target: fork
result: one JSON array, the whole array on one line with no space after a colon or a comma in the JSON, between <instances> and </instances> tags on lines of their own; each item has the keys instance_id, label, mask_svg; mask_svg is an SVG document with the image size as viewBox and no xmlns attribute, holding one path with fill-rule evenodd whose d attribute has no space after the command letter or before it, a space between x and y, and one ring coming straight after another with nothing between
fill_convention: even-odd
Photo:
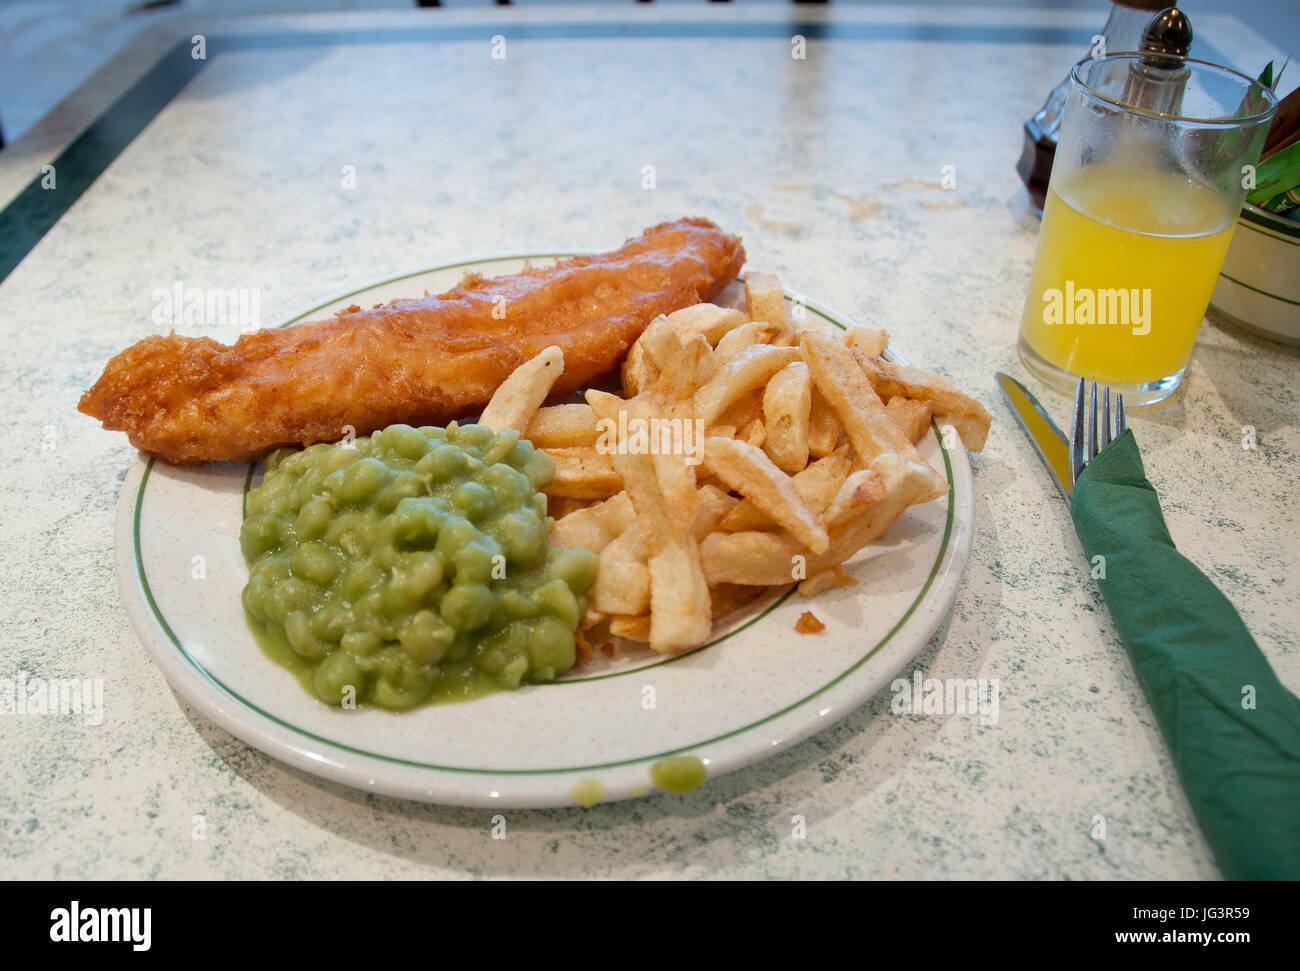
<instances>
[{"instance_id":1,"label":"fork","mask_svg":"<svg viewBox=\"0 0 1300 971\"><path fill-rule=\"evenodd\" d=\"M1072 490L1086 464L1096 457L1114 438L1118 438L1127 428L1126 413L1122 394L1115 394L1114 419L1112 424L1111 393L1109 386L1105 386L1102 394L1100 440L1098 436L1098 393L1096 381L1092 381L1090 389L1085 386L1085 379L1081 377L1078 382L1075 398L1071 437L1069 470Z\"/></svg>"}]
</instances>

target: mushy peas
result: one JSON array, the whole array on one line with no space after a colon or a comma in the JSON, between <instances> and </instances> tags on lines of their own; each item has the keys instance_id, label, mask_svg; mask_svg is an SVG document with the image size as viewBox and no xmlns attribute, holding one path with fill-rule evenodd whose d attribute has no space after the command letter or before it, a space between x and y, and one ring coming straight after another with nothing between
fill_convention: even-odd
<instances>
[{"instance_id":1,"label":"mushy peas","mask_svg":"<svg viewBox=\"0 0 1300 971\"><path fill-rule=\"evenodd\" d=\"M407 709L425 702L464 699L526 683L549 682L575 664L575 630L585 611L585 594L596 578L598 557L584 548L550 548L544 488L555 473L552 459L513 432L452 423L447 428L395 425L356 441L278 452L267 461L263 483L249 492L240 543L251 574L242 596L245 609L264 649L327 703L347 706L369 704L389 709Z\"/></svg>"}]
</instances>

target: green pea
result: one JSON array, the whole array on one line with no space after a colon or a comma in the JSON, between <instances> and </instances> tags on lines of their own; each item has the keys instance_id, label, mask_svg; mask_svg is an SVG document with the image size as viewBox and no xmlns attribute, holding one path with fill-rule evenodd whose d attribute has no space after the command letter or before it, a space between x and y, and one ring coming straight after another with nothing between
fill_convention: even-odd
<instances>
[{"instance_id":1,"label":"green pea","mask_svg":"<svg viewBox=\"0 0 1300 971\"><path fill-rule=\"evenodd\" d=\"M332 474L347 467L362 458L361 451L357 447L336 446L323 454L319 466L322 476L328 479Z\"/></svg>"},{"instance_id":2,"label":"green pea","mask_svg":"<svg viewBox=\"0 0 1300 971\"><path fill-rule=\"evenodd\" d=\"M555 468L554 460L545 452L540 450L535 450L522 470L532 483L535 490L539 490L549 485L554 476Z\"/></svg>"},{"instance_id":3,"label":"green pea","mask_svg":"<svg viewBox=\"0 0 1300 971\"><path fill-rule=\"evenodd\" d=\"M264 462L264 470L267 475L273 472L280 471L291 474L301 467L302 453L290 448L280 448L271 453Z\"/></svg>"},{"instance_id":4,"label":"green pea","mask_svg":"<svg viewBox=\"0 0 1300 971\"><path fill-rule=\"evenodd\" d=\"M563 621L570 631L575 630L581 615L576 597L568 585L562 580L557 578L541 585L533 592L533 598L543 611Z\"/></svg>"},{"instance_id":5,"label":"green pea","mask_svg":"<svg viewBox=\"0 0 1300 971\"><path fill-rule=\"evenodd\" d=\"M326 652L324 645L312 632L308 615L304 612L299 610L289 614L284 623L286 637L292 649L301 656L310 659L317 659L323 657Z\"/></svg>"},{"instance_id":6,"label":"green pea","mask_svg":"<svg viewBox=\"0 0 1300 971\"><path fill-rule=\"evenodd\" d=\"M449 437L462 446L480 451L491 442L495 434L491 428L477 424L468 424L457 427L453 436L449 425Z\"/></svg>"},{"instance_id":7,"label":"green pea","mask_svg":"<svg viewBox=\"0 0 1300 971\"><path fill-rule=\"evenodd\" d=\"M255 620L265 620L267 616L265 606L272 589L267 581L259 577L253 577L245 587L241 597L244 608Z\"/></svg>"},{"instance_id":8,"label":"green pea","mask_svg":"<svg viewBox=\"0 0 1300 971\"><path fill-rule=\"evenodd\" d=\"M291 566L294 575L322 587L327 587L332 584L338 573L339 565L327 546L317 542L308 542L300 544L292 555Z\"/></svg>"},{"instance_id":9,"label":"green pea","mask_svg":"<svg viewBox=\"0 0 1300 971\"><path fill-rule=\"evenodd\" d=\"M472 522L478 522L495 512L495 503L491 491L477 481L466 481L457 486L451 497L453 508Z\"/></svg>"},{"instance_id":10,"label":"green pea","mask_svg":"<svg viewBox=\"0 0 1300 971\"><path fill-rule=\"evenodd\" d=\"M478 539L480 535L477 529L465 519L458 516L449 516L443 524L437 538L436 549L447 563L461 548Z\"/></svg>"},{"instance_id":11,"label":"green pea","mask_svg":"<svg viewBox=\"0 0 1300 971\"><path fill-rule=\"evenodd\" d=\"M524 570L528 570L540 563L547 550L546 539L540 523L536 516L522 511L501 516L495 523L495 534L508 561Z\"/></svg>"},{"instance_id":12,"label":"green pea","mask_svg":"<svg viewBox=\"0 0 1300 971\"><path fill-rule=\"evenodd\" d=\"M458 631L470 631L479 629L490 620L496 606L495 599L486 585L479 583L467 583L454 586L442 597L440 612L443 620L452 628Z\"/></svg>"},{"instance_id":13,"label":"green pea","mask_svg":"<svg viewBox=\"0 0 1300 971\"><path fill-rule=\"evenodd\" d=\"M481 481L492 493L498 505L503 508L514 508L530 500L535 491L530 482L524 474L504 463L491 464L482 474Z\"/></svg>"},{"instance_id":14,"label":"green pea","mask_svg":"<svg viewBox=\"0 0 1300 971\"><path fill-rule=\"evenodd\" d=\"M499 594L499 602L505 617L509 620L532 618L538 616L540 612L539 606L525 594L517 590L508 589Z\"/></svg>"},{"instance_id":15,"label":"green pea","mask_svg":"<svg viewBox=\"0 0 1300 971\"><path fill-rule=\"evenodd\" d=\"M505 429L495 434L491 441L483 449L481 458L489 466L503 461L511 452L520 438L519 432L513 429Z\"/></svg>"},{"instance_id":16,"label":"green pea","mask_svg":"<svg viewBox=\"0 0 1300 971\"><path fill-rule=\"evenodd\" d=\"M395 545L402 549L427 548L434 545L448 526L454 522L465 522L448 516L436 498L432 497L404 498L394 511L383 521L375 539L378 545Z\"/></svg>"},{"instance_id":17,"label":"green pea","mask_svg":"<svg viewBox=\"0 0 1300 971\"><path fill-rule=\"evenodd\" d=\"M343 635L340 641L340 650L357 657L362 657L374 653L383 642L380 637L371 632L365 631L349 631Z\"/></svg>"},{"instance_id":18,"label":"green pea","mask_svg":"<svg viewBox=\"0 0 1300 971\"><path fill-rule=\"evenodd\" d=\"M313 681L316 692L323 702L334 705L342 705L345 701L354 702L360 698L365 689L367 677L355 657L346 650L338 649L323 658L314 672Z\"/></svg>"},{"instance_id":19,"label":"green pea","mask_svg":"<svg viewBox=\"0 0 1300 971\"><path fill-rule=\"evenodd\" d=\"M517 688L522 682L530 667L530 662L527 655L517 655L509 662L502 671L498 679L499 683L507 689Z\"/></svg>"},{"instance_id":20,"label":"green pea","mask_svg":"<svg viewBox=\"0 0 1300 971\"><path fill-rule=\"evenodd\" d=\"M399 636L399 642L404 653L415 663L426 666L435 664L442 658L454 637L454 631L430 610L422 610L413 616L410 622L403 627Z\"/></svg>"},{"instance_id":21,"label":"green pea","mask_svg":"<svg viewBox=\"0 0 1300 971\"><path fill-rule=\"evenodd\" d=\"M419 604L421 598L404 581L399 573L387 582L383 588L380 602L381 608L388 618L397 618L408 613Z\"/></svg>"},{"instance_id":22,"label":"green pea","mask_svg":"<svg viewBox=\"0 0 1300 971\"><path fill-rule=\"evenodd\" d=\"M406 710L416 706L428 697L437 676L431 670L419 675L408 675L398 679L382 678L376 681L371 690L371 696L376 704L391 710Z\"/></svg>"},{"instance_id":23,"label":"green pea","mask_svg":"<svg viewBox=\"0 0 1300 971\"><path fill-rule=\"evenodd\" d=\"M529 642L530 674L537 680L553 680L556 675L572 667L575 660L575 641L571 626L567 627L559 620L544 617L534 623Z\"/></svg>"},{"instance_id":24,"label":"green pea","mask_svg":"<svg viewBox=\"0 0 1300 971\"><path fill-rule=\"evenodd\" d=\"M381 581L382 575L376 568L367 561L354 561L347 568L339 590L340 595L347 601L357 601Z\"/></svg>"},{"instance_id":25,"label":"green pea","mask_svg":"<svg viewBox=\"0 0 1300 971\"><path fill-rule=\"evenodd\" d=\"M505 457L506 463L518 470L523 471L535 450L531 442L525 439L520 439Z\"/></svg>"},{"instance_id":26,"label":"green pea","mask_svg":"<svg viewBox=\"0 0 1300 971\"><path fill-rule=\"evenodd\" d=\"M445 437L446 431L444 428L436 426L421 426L418 430L422 435L431 440L439 440Z\"/></svg>"},{"instance_id":27,"label":"green pea","mask_svg":"<svg viewBox=\"0 0 1300 971\"><path fill-rule=\"evenodd\" d=\"M240 540L241 550L246 560L253 561L278 547L279 537L277 522L273 516L265 515L256 515L244 520L240 530Z\"/></svg>"},{"instance_id":28,"label":"green pea","mask_svg":"<svg viewBox=\"0 0 1300 971\"><path fill-rule=\"evenodd\" d=\"M314 635L323 642L337 644L346 633L352 621L348 611L340 606L330 604L323 607L314 614L311 619L311 628Z\"/></svg>"},{"instance_id":29,"label":"green pea","mask_svg":"<svg viewBox=\"0 0 1300 971\"><path fill-rule=\"evenodd\" d=\"M425 456L418 461L415 467L416 472L427 477L434 483L445 482L463 473L467 467L466 455L461 449L448 442L433 444Z\"/></svg>"},{"instance_id":30,"label":"green pea","mask_svg":"<svg viewBox=\"0 0 1300 971\"><path fill-rule=\"evenodd\" d=\"M279 581L276 586L277 597L291 610L309 610L317 599L320 593L319 588L310 582L300 578L290 576Z\"/></svg>"},{"instance_id":31,"label":"green pea","mask_svg":"<svg viewBox=\"0 0 1300 971\"><path fill-rule=\"evenodd\" d=\"M424 481L419 474L413 471L401 471L395 474L390 484L380 491L376 500L376 504L381 511L387 513L392 512L401 501L408 498L427 496L428 490Z\"/></svg>"},{"instance_id":32,"label":"green pea","mask_svg":"<svg viewBox=\"0 0 1300 971\"><path fill-rule=\"evenodd\" d=\"M495 568L505 565L503 561L495 559L498 554L482 542L472 542L461 547L451 558L452 571L457 584L470 583L486 584L495 578L494 573L501 573Z\"/></svg>"},{"instance_id":33,"label":"green pea","mask_svg":"<svg viewBox=\"0 0 1300 971\"><path fill-rule=\"evenodd\" d=\"M423 597L436 588L443 578L445 571L443 559L439 554L433 551L420 551L406 555L404 567L401 572L405 581L417 597Z\"/></svg>"},{"instance_id":34,"label":"green pea","mask_svg":"<svg viewBox=\"0 0 1300 971\"><path fill-rule=\"evenodd\" d=\"M329 476L324 484L337 501L352 503L361 503L385 485L391 476L387 467L379 460L372 458L360 458L342 470Z\"/></svg>"},{"instance_id":35,"label":"green pea","mask_svg":"<svg viewBox=\"0 0 1300 971\"><path fill-rule=\"evenodd\" d=\"M584 593L593 585L596 579L599 565L599 556L581 546L556 550L547 565L546 573L548 577L561 579L576 593Z\"/></svg>"},{"instance_id":36,"label":"green pea","mask_svg":"<svg viewBox=\"0 0 1300 971\"><path fill-rule=\"evenodd\" d=\"M323 477L317 467L312 467L305 472L297 482L292 491L291 506L295 509L300 509L323 491Z\"/></svg>"},{"instance_id":37,"label":"green pea","mask_svg":"<svg viewBox=\"0 0 1300 971\"><path fill-rule=\"evenodd\" d=\"M429 440L412 426L404 424L395 424L386 428L375 436L384 453L394 457L416 462L429 451Z\"/></svg>"},{"instance_id":38,"label":"green pea","mask_svg":"<svg viewBox=\"0 0 1300 971\"><path fill-rule=\"evenodd\" d=\"M334 514L334 510L328 499L320 496L308 500L301 505L295 521L296 536L302 540L314 540L324 535Z\"/></svg>"}]
</instances>

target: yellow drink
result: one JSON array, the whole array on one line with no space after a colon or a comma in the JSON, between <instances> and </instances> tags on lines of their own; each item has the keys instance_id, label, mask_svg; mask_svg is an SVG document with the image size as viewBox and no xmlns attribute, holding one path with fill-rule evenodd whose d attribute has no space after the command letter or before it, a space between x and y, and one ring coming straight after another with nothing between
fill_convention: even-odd
<instances>
[{"instance_id":1,"label":"yellow drink","mask_svg":"<svg viewBox=\"0 0 1300 971\"><path fill-rule=\"evenodd\" d=\"M1078 169L1050 185L1020 333L1030 348L1049 363L1070 373L1119 385L1139 385L1166 379L1185 368L1235 227L1235 215L1213 190L1174 174L1125 165L1102 163Z\"/></svg>"}]
</instances>

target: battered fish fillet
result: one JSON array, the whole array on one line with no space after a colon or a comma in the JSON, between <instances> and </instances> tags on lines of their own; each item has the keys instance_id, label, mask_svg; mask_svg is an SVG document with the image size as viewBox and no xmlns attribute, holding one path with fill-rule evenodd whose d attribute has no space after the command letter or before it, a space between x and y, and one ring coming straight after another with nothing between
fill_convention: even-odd
<instances>
[{"instance_id":1,"label":"battered fish fillet","mask_svg":"<svg viewBox=\"0 0 1300 971\"><path fill-rule=\"evenodd\" d=\"M79 403L79 411L102 421L105 428L125 431L134 446L177 464L252 460L279 446L339 440L351 425L359 436L393 423L437 424L477 413L512 370L553 343L564 351L564 371L553 396L572 393L613 368L655 316L710 299L735 278L746 258L741 241L704 219L685 219L653 227L611 253L573 258L552 267L488 279L469 273L457 287L439 296L396 301L366 311L354 305L331 319L245 334L231 347L206 338L150 336L118 354Z\"/></svg>"}]
</instances>

